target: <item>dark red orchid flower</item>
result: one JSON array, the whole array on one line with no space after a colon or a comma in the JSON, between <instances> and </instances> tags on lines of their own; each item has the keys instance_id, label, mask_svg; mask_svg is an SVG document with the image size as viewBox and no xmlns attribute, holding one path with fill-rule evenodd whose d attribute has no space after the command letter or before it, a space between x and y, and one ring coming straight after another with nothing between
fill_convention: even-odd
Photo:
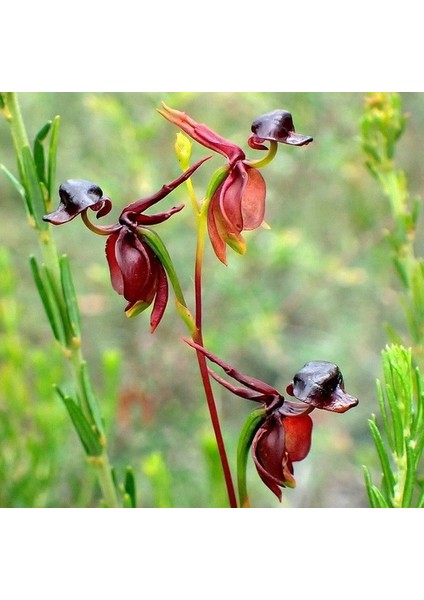
<instances>
[{"instance_id":1,"label":"dark red orchid flower","mask_svg":"<svg viewBox=\"0 0 424 600\"><path fill-rule=\"evenodd\" d=\"M147 227L163 222L182 209L183 205L176 206L167 211L150 215L144 214L145 210L164 198L177 187L189 178L209 157L199 161L171 183L163 186L158 192L148 198L139 200L124 208L117 224L106 226L95 226L88 218L87 213L88 209L95 211L100 218L111 210L111 200L103 194L100 187L90 181L70 179L59 187L60 204L57 210L45 216L44 220L57 226L70 221L80 214L88 228L98 234L108 236L106 244L106 253L112 285L115 291L126 299L128 303L124 311L128 317L134 316L153 304L150 322L152 332L156 329L163 316L168 300L168 281L163 256L158 256L147 237Z\"/></svg>"},{"instance_id":2,"label":"dark red orchid flower","mask_svg":"<svg viewBox=\"0 0 424 600\"><path fill-rule=\"evenodd\" d=\"M168 120L179 127L193 139L204 146L228 158L228 171L224 180L214 193L211 199L208 212L208 231L212 246L218 258L225 264L227 263L226 252L227 244L240 254L244 254L246 250L246 244L241 231L254 230L263 223L265 208L266 184L260 172L255 168L249 165L244 152L240 147L230 141L223 138L204 124L199 124L185 113L163 105L158 112Z\"/></svg>"},{"instance_id":3,"label":"dark red orchid flower","mask_svg":"<svg viewBox=\"0 0 424 600\"><path fill-rule=\"evenodd\" d=\"M204 348L190 340L185 339L186 343L204 354L209 360L222 368L225 373L243 385L243 387L233 385L209 369L210 375L225 388L240 397L262 403L265 409L264 419L257 430L252 442L252 455L258 474L270 490L281 500L281 487L295 487L293 463L302 460L309 454L313 423L309 414L315 407L335 412L344 412L357 405L358 400L344 392L343 381L340 371L336 365L322 361L308 363L293 378L296 398L301 402L286 400L275 388L255 378L244 375ZM292 383L287 389L293 396ZM323 391L318 400L319 390Z\"/></svg>"},{"instance_id":4,"label":"dark red orchid flower","mask_svg":"<svg viewBox=\"0 0 424 600\"><path fill-rule=\"evenodd\" d=\"M313 141L312 137L303 135L296 133L291 113L284 110L276 110L261 116L252 123L251 129L253 134L248 140L249 146L255 149L267 150L267 147L263 145L263 141L270 141L297 146L303 146L308 144Z\"/></svg>"},{"instance_id":5,"label":"dark red orchid flower","mask_svg":"<svg viewBox=\"0 0 424 600\"><path fill-rule=\"evenodd\" d=\"M193 139L204 146L228 158L228 167L227 176L211 197L208 213L208 231L212 246L216 255L222 263L227 264L226 247L227 245L240 254L246 253L246 244L241 232L257 229L263 222L265 211L266 183L255 165L248 161L244 152L239 146L222 137L205 125L198 123L185 113L171 108L164 104L159 113L172 123L178 126ZM304 145L312 141L311 137L303 136L295 133L291 114L281 109L262 116L253 123L252 128L255 134L247 141L251 147L257 149L268 149L261 142L268 140L294 145Z\"/></svg>"}]
</instances>

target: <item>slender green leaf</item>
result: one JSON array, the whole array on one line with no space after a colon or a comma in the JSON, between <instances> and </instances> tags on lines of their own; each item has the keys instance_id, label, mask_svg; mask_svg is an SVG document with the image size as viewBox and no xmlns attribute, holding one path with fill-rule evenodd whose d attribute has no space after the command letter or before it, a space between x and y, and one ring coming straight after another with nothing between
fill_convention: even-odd
<instances>
[{"instance_id":1,"label":"slender green leaf","mask_svg":"<svg viewBox=\"0 0 424 600\"><path fill-rule=\"evenodd\" d=\"M88 456L99 456L103 453L103 448L99 438L83 414L77 403L70 397L66 395L57 387L57 391L65 406L71 419L82 444Z\"/></svg>"},{"instance_id":2,"label":"slender green leaf","mask_svg":"<svg viewBox=\"0 0 424 600\"><path fill-rule=\"evenodd\" d=\"M403 442L404 444L403 429L402 416L399 409L397 393L393 391L392 387L386 384L385 388L386 392L386 396L390 410L392 421L394 437L394 441L395 451L398 456L401 456L403 453Z\"/></svg>"},{"instance_id":3,"label":"slender green leaf","mask_svg":"<svg viewBox=\"0 0 424 600\"><path fill-rule=\"evenodd\" d=\"M391 422L388 417L387 408L384 394L381 383L378 379L376 383L377 389L377 397L381 416L385 434L392 452L395 450L393 434L392 429Z\"/></svg>"},{"instance_id":4,"label":"slender green leaf","mask_svg":"<svg viewBox=\"0 0 424 600\"><path fill-rule=\"evenodd\" d=\"M80 366L79 374L80 388L82 397L80 398L82 410L91 423L91 424L95 426L100 434L104 435L104 428L103 421L97 399L93 391L88 370L87 364L84 360Z\"/></svg>"},{"instance_id":5,"label":"slender green leaf","mask_svg":"<svg viewBox=\"0 0 424 600\"><path fill-rule=\"evenodd\" d=\"M4 172L6 176L18 192L23 199L25 200L25 189L21 184L9 170L2 164L0 164L0 169Z\"/></svg>"},{"instance_id":6,"label":"slender green leaf","mask_svg":"<svg viewBox=\"0 0 424 600\"><path fill-rule=\"evenodd\" d=\"M406 444L406 475L404 488L402 502L402 507L407 508L411 507L412 500L416 476L415 466L414 453L409 440Z\"/></svg>"},{"instance_id":7,"label":"slender green leaf","mask_svg":"<svg viewBox=\"0 0 424 600\"><path fill-rule=\"evenodd\" d=\"M369 426L376 448L382 469L383 477L382 485L386 493L387 497L392 497L395 482L389 457L386 450L384 443L374 417L374 419L369 419L368 422Z\"/></svg>"},{"instance_id":8,"label":"slender green leaf","mask_svg":"<svg viewBox=\"0 0 424 600\"><path fill-rule=\"evenodd\" d=\"M53 198L54 191L53 187L55 183L56 169L56 164L58 141L60 118L59 116L56 116L53 121L51 134L50 141L49 153L48 166L48 178L47 185L49 201Z\"/></svg>"},{"instance_id":9,"label":"slender green leaf","mask_svg":"<svg viewBox=\"0 0 424 600\"><path fill-rule=\"evenodd\" d=\"M124 487L126 494L130 500L130 507L135 508L137 507L136 500L136 484L133 470L131 466L127 466L126 470L125 477ZM124 499L125 502L125 495Z\"/></svg>"},{"instance_id":10,"label":"slender green leaf","mask_svg":"<svg viewBox=\"0 0 424 600\"><path fill-rule=\"evenodd\" d=\"M30 148L25 145L22 149L23 164L26 193L26 197L28 209L34 220L36 228L41 229L46 229L49 225L41 219L46 213L46 208L43 193L40 184L37 172L31 152Z\"/></svg>"},{"instance_id":11,"label":"slender green leaf","mask_svg":"<svg viewBox=\"0 0 424 600\"><path fill-rule=\"evenodd\" d=\"M71 331L73 337L79 338L80 334L80 316L78 304L71 271L68 258L65 254L59 259L62 289L67 311L67 314Z\"/></svg>"},{"instance_id":12,"label":"slender green leaf","mask_svg":"<svg viewBox=\"0 0 424 600\"><path fill-rule=\"evenodd\" d=\"M48 280L46 282L34 256L30 256L30 264L36 286L47 316L49 322L56 340L64 346L67 344L66 334L61 316L56 304L56 300Z\"/></svg>"},{"instance_id":13,"label":"slender green leaf","mask_svg":"<svg viewBox=\"0 0 424 600\"><path fill-rule=\"evenodd\" d=\"M51 120L43 126L36 136L34 142L33 150L35 167L38 175L38 180L45 183L47 186L47 181L45 165L45 160L44 147L43 142L50 130L52 125Z\"/></svg>"},{"instance_id":14,"label":"slender green leaf","mask_svg":"<svg viewBox=\"0 0 424 600\"><path fill-rule=\"evenodd\" d=\"M386 500L378 488L374 485L372 483L371 477L368 469L364 464L363 466L365 485L370 505L373 508L390 508Z\"/></svg>"}]
</instances>

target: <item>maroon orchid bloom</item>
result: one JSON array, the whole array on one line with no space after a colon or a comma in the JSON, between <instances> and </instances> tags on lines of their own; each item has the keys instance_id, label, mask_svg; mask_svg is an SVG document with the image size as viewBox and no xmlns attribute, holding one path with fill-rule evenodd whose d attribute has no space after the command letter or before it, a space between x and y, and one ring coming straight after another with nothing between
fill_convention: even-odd
<instances>
[{"instance_id":1,"label":"maroon orchid bloom","mask_svg":"<svg viewBox=\"0 0 424 600\"><path fill-rule=\"evenodd\" d=\"M222 368L225 373L243 385L243 387L233 385L209 369L210 375L225 388L240 397L261 403L265 409L264 419L257 430L252 442L252 454L254 463L258 473L265 485L281 500L281 488L295 486L293 463L303 460L309 454L313 424L309 413L318 408L336 412L344 412L357 405L358 400L344 392L342 375L336 365L322 361L308 363L293 377L295 397L301 402L287 400L274 388L258 379L241 374L230 365L191 340L185 339L186 343L203 353L209 360ZM287 389L293 395L293 383Z\"/></svg>"},{"instance_id":2,"label":"maroon orchid bloom","mask_svg":"<svg viewBox=\"0 0 424 600\"><path fill-rule=\"evenodd\" d=\"M249 165L244 152L240 147L230 141L223 138L204 124L199 124L185 113L163 105L163 109L158 112L168 120L179 127L193 139L204 146L228 158L228 167L226 177L216 190L211 198L208 213L208 231L212 246L218 258L225 264L227 263L226 252L227 244L237 252L244 255L246 248L246 244L241 231L254 230L263 223L265 208L266 184L260 172L255 168Z\"/></svg>"},{"instance_id":3,"label":"maroon orchid bloom","mask_svg":"<svg viewBox=\"0 0 424 600\"><path fill-rule=\"evenodd\" d=\"M148 198L139 200L124 208L117 224L106 226L97 226L90 221L87 214L88 209L93 210L98 218L108 213L111 208L111 200L103 194L100 187L93 183L85 180L68 180L59 187L60 204L57 210L45 216L44 220L57 226L70 221L80 214L88 228L98 234L108 236L106 244L106 253L112 285L115 291L126 299L128 303L124 311L128 317L134 316L153 304L150 322L152 333L161 320L168 302L168 281L164 256L159 256L150 240L148 227L163 222L182 209L183 205L176 206L167 211L154 214L143 214L146 210L164 198L177 187L189 178L209 157L199 161L179 177Z\"/></svg>"},{"instance_id":4,"label":"maroon orchid bloom","mask_svg":"<svg viewBox=\"0 0 424 600\"><path fill-rule=\"evenodd\" d=\"M193 139L204 146L228 158L228 168L226 177L212 195L208 212L208 231L213 249L220 261L227 265L226 249L227 245L240 254L246 253L246 243L241 232L257 229L264 222L266 189L265 181L253 162L248 161L244 152L240 147L219 135L205 125L198 123L185 113L168 107L164 104L159 113L172 123L178 126ZM253 123L252 128L255 134L248 141L251 148L268 150L262 142L266 140L294 145L305 145L312 141L311 137L296 134L290 113L280 110L262 116Z\"/></svg>"}]
</instances>

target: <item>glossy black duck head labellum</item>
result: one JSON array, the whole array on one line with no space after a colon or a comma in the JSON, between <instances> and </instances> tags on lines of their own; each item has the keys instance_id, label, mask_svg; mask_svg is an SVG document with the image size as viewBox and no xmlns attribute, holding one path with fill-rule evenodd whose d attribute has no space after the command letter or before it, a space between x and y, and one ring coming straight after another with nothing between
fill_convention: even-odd
<instances>
[{"instance_id":1,"label":"glossy black duck head labellum","mask_svg":"<svg viewBox=\"0 0 424 600\"><path fill-rule=\"evenodd\" d=\"M263 115L257 119L252 124L251 129L257 138L264 140L271 140L292 145L303 146L313 141L312 137L303 135L296 133L291 113L284 110L276 110Z\"/></svg>"},{"instance_id":2,"label":"glossy black duck head labellum","mask_svg":"<svg viewBox=\"0 0 424 600\"><path fill-rule=\"evenodd\" d=\"M69 179L60 185L59 189L60 203L57 210L43 217L44 220L56 225L68 222L88 208L98 211L97 217L103 216L109 212L111 208L111 203L110 199L104 196L101 188L93 182L81 179Z\"/></svg>"},{"instance_id":3,"label":"glossy black duck head labellum","mask_svg":"<svg viewBox=\"0 0 424 600\"><path fill-rule=\"evenodd\" d=\"M292 383L287 387L287 393L296 398L317 408L328 410L335 412L344 412L358 404L358 399L345 393L343 377L338 366L332 363L324 361L310 361L294 375Z\"/></svg>"}]
</instances>

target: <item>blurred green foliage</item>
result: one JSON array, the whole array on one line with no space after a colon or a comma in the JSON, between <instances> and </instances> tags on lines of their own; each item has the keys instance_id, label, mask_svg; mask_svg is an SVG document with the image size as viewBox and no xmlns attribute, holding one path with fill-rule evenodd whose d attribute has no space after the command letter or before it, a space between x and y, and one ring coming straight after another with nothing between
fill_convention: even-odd
<instances>
[{"instance_id":1,"label":"blurred green foliage","mask_svg":"<svg viewBox=\"0 0 424 600\"><path fill-rule=\"evenodd\" d=\"M42 124L59 113L61 120L57 164L57 186L68 177L94 180L115 203L111 223L124 205L151 193L180 173L173 149L176 130L155 112L161 101L186 112L247 149L250 124L258 115L280 107L291 111L297 131L314 136L314 143L304 148L281 147L275 160L263 171L268 187L266 221L272 227L245 234L249 250L244 258L230 252L228 268L219 263L209 247L205 259L204 327L206 347L245 373L256 376L283 390L293 375L308 360L328 360L341 366L348 392L360 398L359 406L343 416L314 411L313 445L308 459L295 465L297 489L284 491L283 507L367 507L361 464L376 461L366 419L377 407L375 381L380 375L380 355L387 340L384 325L387 320L399 331L406 330L386 234L391 218L384 196L367 171L361 151L359 124L363 113L364 95L357 93L187 93L21 93L20 104L31 137L35 136ZM210 447L204 433L210 426L193 353L180 341L185 332L171 303L155 335L150 334L146 314L127 321L123 301L111 288L102 240L86 230L78 219L66 227L53 230L59 249L69 256L83 319L84 350L99 390L105 386L104 353L115 348L122 355L121 378L115 382L119 392L108 396L104 410L108 422L111 459L119 472L132 463L142 506L156 506L155 476L164 478L171 489L162 502L183 507L220 505ZM66 382L30 272L28 257L34 251L35 237L27 223L23 203L6 177L0 177L1 247L6 249L11 268L1 267L2 282L14 272L14 286L2 285L2 302L12 303L18 315L13 326L15 350L10 354L10 326L1 321L0 440L2 448L0 491L1 506L95 506L97 501L91 474L78 467L85 457L50 384ZM412 196L421 192L420 146L424 131L424 95L401 94L404 109L411 117L398 148L398 162L406 171ZM160 232L177 267L187 300L191 300L195 234L189 209L160 226ZM234 471L238 432L252 406L215 386L225 440ZM249 491L253 507L279 507L250 464ZM15 160L7 124L0 120L0 161L13 172ZM206 185L211 171L205 169L194 180L197 191ZM170 196L169 205L187 201L182 187ZM194 145L193 161L207 154ZM417 240L423 239L421 222L417 224ZM222 163L215 156L209 169ZM252 150L246 154L253 159L260 154Z\"/></svg>"}]
</instances>

